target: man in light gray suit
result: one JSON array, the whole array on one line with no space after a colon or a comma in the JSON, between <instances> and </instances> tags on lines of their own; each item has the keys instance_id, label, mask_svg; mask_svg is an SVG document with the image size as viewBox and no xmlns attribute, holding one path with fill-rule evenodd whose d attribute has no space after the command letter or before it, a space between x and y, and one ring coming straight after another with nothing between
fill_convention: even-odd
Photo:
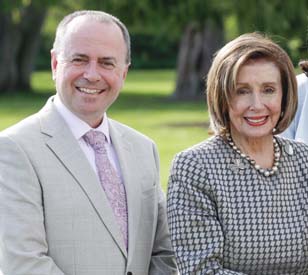
<instances>
[{"instance_id":1,"label":"man in light gray suit","mask_svg":"<svg viewBox=\"0 0 308 275\"><path fill-rule=\"evenodd\" d=\"M2 132L0 136L0 269L6 275L133 275L160 274L165 275L177 273L166 220L165 199L160 187L158 170L159 164L156 147L152 141L138 132L107 117L106 110L116 99L127 75L130 59L130 40L126 27L116 18L103 12L93 11L80 11L69 15L59 24L51 56L52 71L57 93L46 104L39 112ZM93 136L104 136L101 140L90 143L88 133ZM102 140L103 146L97 150L97 146Z\"/></svg>"}]
</instances>

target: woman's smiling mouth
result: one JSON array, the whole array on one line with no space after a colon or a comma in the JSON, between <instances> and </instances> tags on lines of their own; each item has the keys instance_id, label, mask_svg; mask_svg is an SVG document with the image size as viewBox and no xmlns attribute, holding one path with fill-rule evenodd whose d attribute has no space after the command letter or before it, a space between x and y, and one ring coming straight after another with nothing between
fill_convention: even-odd
<instances>
[{"instance_id":1,"label":"woman's smiling mouth","mask_svg":"<svg viewBox=\"0 0 308 275\"><path fill-rule=\"evenodd\" d=\"M268 116L260 116L256 117L244 117L244 118L247 122L249 125L254 126L261 126L265 124L267 122Z\"/></svg>"}]
</instances>

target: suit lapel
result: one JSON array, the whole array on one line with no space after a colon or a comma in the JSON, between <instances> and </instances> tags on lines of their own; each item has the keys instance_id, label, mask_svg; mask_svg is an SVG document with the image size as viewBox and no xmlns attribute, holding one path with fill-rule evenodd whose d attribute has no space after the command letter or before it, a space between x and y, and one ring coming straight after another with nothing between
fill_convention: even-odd
<instances>
[{"instance_id":1,"label":"suit lapel","mask_svg":"<svg viewBox=\"0 0 308 275\"><path fill-rule=\"evenodd\" d=\"M133 149L130 143L116 125L116 123L109 119L109 126L111 139L117 155L119 161L127 196L128 218L128 227L129 245L129 249L130 255L134 255L134 251L136 242L136 239L138 239L138 231L139 221L140 217L141 203L140 176L141 172L138 165L138 161L136 158L136 154Z\"/></svg>"},{"instance_id":2,"label":"suit lapel","mask_svg":"<svg viewBox=\"0 0 308 275\"><path fill-rule=\"evenodd\" d=\"M80 186L95 209L98 215L109 231L125 257L127 257L127 253L121 233L116 222L111 208L107 198L98 180L96 175L76 140L66 124L60 115L56 110L51 100L49 100L45 107L40 112L41 129L43 134L47 135L46 142L47 145L53 152Z\"/></svg>"}]
</instances>

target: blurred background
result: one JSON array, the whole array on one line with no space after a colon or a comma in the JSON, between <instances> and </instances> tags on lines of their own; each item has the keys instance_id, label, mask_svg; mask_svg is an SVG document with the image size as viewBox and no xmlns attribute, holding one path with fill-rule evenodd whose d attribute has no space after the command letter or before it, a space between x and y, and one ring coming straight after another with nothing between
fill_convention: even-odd
<instances>
[{"instance_id":1,"label":"blurred background","mask_svg":"<svg viewBox=\"0 0 308 275\"><path fill-rule=\"evenodd\" d=\"M66 0L0 0L0 130L39 110L55 91L50 72L50 53L57 23L67 14L75 10L86 9L104 10L120 18L127 26L131 34L132 46L132 65L124 88L119 99L109 110L109 116L131 126L152 138L158 146L161 159L161 182L165 191L167 187L168 173L172 159L176 153L209 137L208 124L208 116L204 93L205 89L204 80L211 63L214 53L228 41L245 32L259 31L267 34L288 52L296 68L299 61L307 57L308 0L283 1L279 0L223 0L219 1L211 0Z\"/></svg>"}]
</instances>

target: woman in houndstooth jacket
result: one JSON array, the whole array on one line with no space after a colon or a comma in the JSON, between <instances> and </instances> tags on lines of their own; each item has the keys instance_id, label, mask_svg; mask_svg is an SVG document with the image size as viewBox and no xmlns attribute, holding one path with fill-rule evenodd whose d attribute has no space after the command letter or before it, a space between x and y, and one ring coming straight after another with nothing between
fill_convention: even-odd
<instances>
[{"instance_id":1,"label":"woman in houndstooth jacket","mask_svg":"<svg viewBox=\"0 0 308 275\"><path fill-rule=\"evenodd\" d=\"M308 145L275 136L287 128L295 115L297 104L297 85L293 66L287 54L275 43L261 34L252 33L243 35L225 45L215 57L207 79L207 99L212 127L215 132L213 137L178 154L173 161L168 189L168 219L180 274L228 274L283 275L308 274Z\"/></svg>"}]
</instances>

